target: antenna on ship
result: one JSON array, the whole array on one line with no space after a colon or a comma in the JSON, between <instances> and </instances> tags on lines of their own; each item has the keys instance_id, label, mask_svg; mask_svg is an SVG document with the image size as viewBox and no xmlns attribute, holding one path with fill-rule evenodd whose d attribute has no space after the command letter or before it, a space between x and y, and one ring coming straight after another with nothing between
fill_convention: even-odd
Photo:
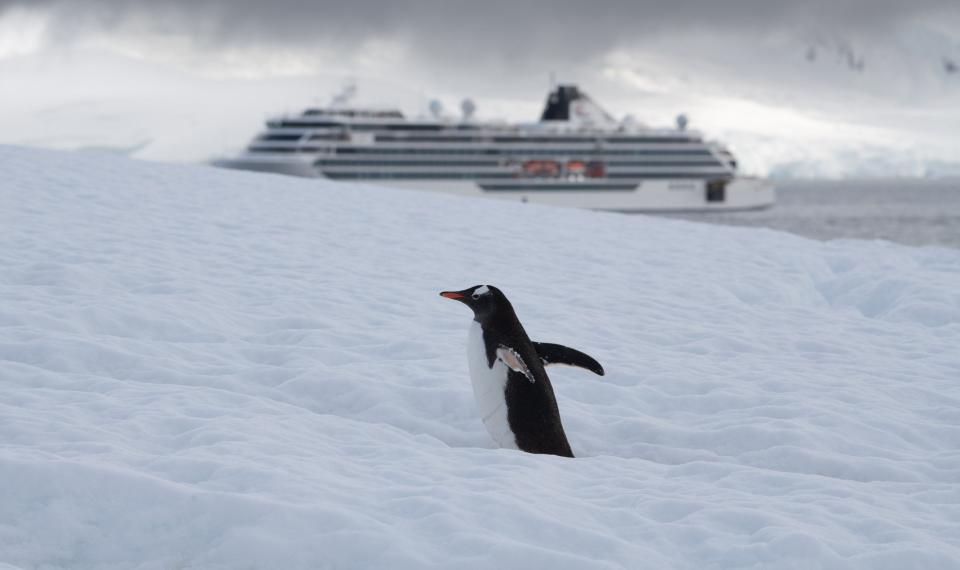
<instances>
[{"instance_id":1,"label":"antenna on ship","mask_svg":"<svg viewBox=\"0 0 960 570\"><path fill-rule=\"evenodd\" d=\"M337 107L344 106L355 96L357 89L355 81L352 78L347 80L340 92L335 95L331 100L330 107Z\"/></svg>"},{"instance_id":2,"label":"antenna on ship","mask_svg":"<svg viewBox=\"0 0 960 570\"><path fill-rule=\"evenodd\" d=\"M681 113L676 118L676 123L677 129L681 131L685 131L688 124L688 119L685 114Z\"/></svg>"},{"instance_id":3,"label":"antenna on ship","mask_svg":"<svg viewBox=\"0 0 960 570\"><path fill-rule=\"evenodd\" d=\"M442 118L443 109L443 105L441 101L437 99L432 99L429 105L429 109L434 118L438 119Z\"/></svg>"},{"instance_id":4,"label":"antenna on ship","mask_svg":"<svg viewBox=\"0 0 960 570\"><path fill-rule=\"evenodd\" d=\"M473 100L469 98L465 98L461 103L462 119L465 122L471 121L473 117L476 110L476 105Z\"/></svg>"}]
</instances>

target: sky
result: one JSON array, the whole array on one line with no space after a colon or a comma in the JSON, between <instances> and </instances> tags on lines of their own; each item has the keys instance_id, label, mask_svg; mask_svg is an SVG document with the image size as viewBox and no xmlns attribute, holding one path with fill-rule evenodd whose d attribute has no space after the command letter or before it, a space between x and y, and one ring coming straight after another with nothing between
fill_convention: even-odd
<instances>
[{"instance_id":1,"label":"sky","mask_svg":"<svg viewBox=\"0 0 960 570\"><path fill-rule=\"evenodd\" d=\"M535 121L552 78L577 83L617 118L631 116L644 125L670 126L679 112L689 116L691 126L730 145L746 170L759 175L794 177L926 176L960 173L960 52L960 4L955 0L813 0L801 3L766 0L655 0L592 2L328 1L125 0L0 0L0 142L121 152L153 160L202 161L238 152L268 117L327 101L349 81L358 84L358 103L398 105L409 114L421 113L436 98L454 115L463 97L473 98L483 119Z\"/></svg>"}]
</instances>

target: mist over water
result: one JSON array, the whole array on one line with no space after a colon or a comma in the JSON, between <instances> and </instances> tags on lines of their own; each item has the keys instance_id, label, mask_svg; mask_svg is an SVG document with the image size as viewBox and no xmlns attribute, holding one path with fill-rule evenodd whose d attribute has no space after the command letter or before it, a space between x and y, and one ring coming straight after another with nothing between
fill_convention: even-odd
<instances>
[{"instance_id":1,"label":"mist over water","mask_svg":"<svg viewBox=\"0 0 960 570\"><path fill-rule=\"evenodd\" d=\"M774 228L821 240L852 238L859 239L883 239L907 245L936 245L960 248L960 178L930 180L891 179L887 180L807 181L777 181L777 202L774 207L763 211L666 214L671 217L718 224Z\"/></svg>"}]
</instances>

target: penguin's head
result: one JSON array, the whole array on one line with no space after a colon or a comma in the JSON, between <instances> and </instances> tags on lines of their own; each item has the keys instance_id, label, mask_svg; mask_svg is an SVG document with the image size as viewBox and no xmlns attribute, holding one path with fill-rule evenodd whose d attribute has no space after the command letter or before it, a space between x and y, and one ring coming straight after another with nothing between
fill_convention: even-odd
<instances>
[{"instance_id":1,"label":"penguin's head","mask_svg":"<svg viewBox=\"0 0 960 570\"><path fill-rule=\"evenodd\" d=\"M503 293L497 288L491 285L478 285L459 291L446 291L439 293L443 297L459 301L466 305L473 310L476 320L482 322L506 302L509 305Z\"/></svg>"}]
</instances>

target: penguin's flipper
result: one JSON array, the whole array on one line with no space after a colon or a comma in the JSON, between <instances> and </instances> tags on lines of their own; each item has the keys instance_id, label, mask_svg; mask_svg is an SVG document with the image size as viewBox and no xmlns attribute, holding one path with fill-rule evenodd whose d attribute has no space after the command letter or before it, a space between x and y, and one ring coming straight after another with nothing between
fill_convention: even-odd
<instances>
[{"instance_id":1,"label":"penguin's flipper","mask_svg":"<svg viewBox=\"0 0 960 570\"><path fill-rule=\"evenodd\" d=\"M502 345L496 349L497 356L507 367L516 372L523 374L531 383L536 382L533 375L519 354L511 348Z\"/></svg>"},{"instance_id":2,"label":"penguin's flipper","mask_svg":"<svg viewBox=\"0 0 960 570\"><path fill-rule=\"evenodd\" d=\"M551 365L565 365L583 368L592 372L600 376L604 376L604 369L595 359L584 353L568 347L557 344L532 342L545 367Z\"/></svg>"}]
</instances>

